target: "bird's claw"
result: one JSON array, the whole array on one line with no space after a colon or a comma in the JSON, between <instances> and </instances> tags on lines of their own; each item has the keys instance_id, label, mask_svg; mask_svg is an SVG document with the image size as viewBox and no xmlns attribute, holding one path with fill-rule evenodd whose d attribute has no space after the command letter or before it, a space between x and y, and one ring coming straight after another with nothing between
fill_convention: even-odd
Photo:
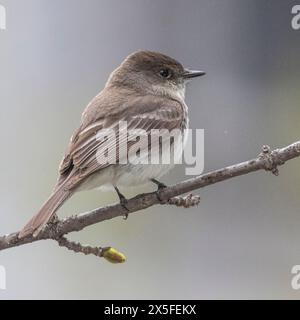
<instances>
[{"instance_id":1,"label":"bird's claw","mask_svg":"<svg viewBox=\"0 0 300 320\"><path fill-rule=\"evenodd\" d=\"M159 200L160 204L164 204L167 202L163 200L162 200L160 196L160 192L163 188L164 189L168 187L163 183L155 179L151 179L151 181L157 185L156 195L158 200Z\"/></svg>"},{"instance_id":2,"label":"bird's claw","mask_svg":"<svg viewBox=\"0 0 300 320\"><path fill-rule=\"evenodd\" d=\"M120 191L116 186L115 189L118 195L120 201L120 205L128 212L124 213L123 218L125 220L127 220L129 211L128 206L127 208L128 200L126 198Z\"/></svg>"},{"instance_id":3,"label":"bird's claw","mask_svg":"<svg viewBox=\"0 0 300 320\"><path fill-rule=\"evenodd\" d=\"M127 220L129 215L129 210L126 205L127 205L128 201L125 197L121 197L123 198L120 198L120 203L123 208L128 212L124 213L123 218L125 220Z\"/></svg>"}]
</instances>

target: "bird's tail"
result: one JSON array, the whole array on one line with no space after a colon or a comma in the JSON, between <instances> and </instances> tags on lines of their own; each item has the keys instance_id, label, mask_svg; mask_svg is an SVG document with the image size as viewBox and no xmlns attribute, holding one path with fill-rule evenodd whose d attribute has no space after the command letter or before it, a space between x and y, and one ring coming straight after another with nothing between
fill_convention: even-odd
<instances>
[{"instance_id":1,"label":"bird's tail","mask_svg":"<svg viewBox=\"0 0 300 320\"><path fill-rule=\"evenodd\" d=\"M70 197L72 193L70 190L64 189L64 183L55 190L44 204L37 214L31 218L31 219L23 228L19 233L18 238L22 238L30 234L34 234L32 235L36 237L46 224L53 216L60 206L66 201L68 197Z\"/></svg>"}]
</instances>

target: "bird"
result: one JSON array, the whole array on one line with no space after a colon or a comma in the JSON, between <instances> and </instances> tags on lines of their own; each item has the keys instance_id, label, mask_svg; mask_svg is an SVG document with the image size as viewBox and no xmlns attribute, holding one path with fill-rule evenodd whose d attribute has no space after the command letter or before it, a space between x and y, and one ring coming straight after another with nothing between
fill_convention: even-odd
<instances>
[{"instance_id":1,"label":"bird","mask_svg":"<svg viewBox=\"0 0 300 320\"><path fill-rule=\"evenodd\" d=\"M127 198L120 192L120 187L135 186L141 185L151 182L157 185L158 190L166 186L158 180L173 168L174 164L146 164L123 162L120 158L114 163L100 163L96 156L108 146L104 139L98 139L97 134L102 130L110 130L120 137L123 129L119 125L120 121L126 122L128 130L142 129L148 134L154 129L180 130L184 134L189 125L188 108L185 102L185 90L187 82L191 79L205 75L204 71L197 71L184 68L182 64L170 56L158 52L143 50L139 50L127 56L124 60L110 75L102 91L93 98L83 111L79 127L74 131L60 165L57 182L50 196L38 211L20 231L18 237L22 238L30 235L37 237L49 222L56 217L57 211L75 192L110 186L115 189L122 205L126 207ZM121 149L129 146L132 141L124 138L111 143L109 148ZM146 148L150 147L148 143Z\"/></svg>"}]
</instances>

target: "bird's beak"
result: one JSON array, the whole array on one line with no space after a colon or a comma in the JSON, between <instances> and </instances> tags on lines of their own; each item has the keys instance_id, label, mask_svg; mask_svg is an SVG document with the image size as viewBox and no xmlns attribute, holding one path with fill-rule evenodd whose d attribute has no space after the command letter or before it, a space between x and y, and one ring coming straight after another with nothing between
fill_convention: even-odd
<instances>
[{"instance_id":1,"label":"bird's beak","mask_svg":"<svg viewBox=\"0 0 300 320\"><path fill-rule=\"evenodd\" d=\"M194 70L185 69L184 73L183 74L183 78L185 79L189 79L197 77L204 76L206 73L204 71L200 71Z\"/></svg>"}]
</instances>

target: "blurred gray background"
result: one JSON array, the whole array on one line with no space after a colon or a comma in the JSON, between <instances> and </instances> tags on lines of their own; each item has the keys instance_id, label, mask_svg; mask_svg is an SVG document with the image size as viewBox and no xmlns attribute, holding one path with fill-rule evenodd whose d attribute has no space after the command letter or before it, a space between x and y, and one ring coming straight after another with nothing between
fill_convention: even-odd
<instances>
[{"instance_id":1,"label":"blurred gray background","mask_svg":"<svg viewBox=\"0 0 300 320\"><path fill-rule=\"evenodd\" d=\"M299 1L275 0L166 0L162 1L154 0L1 0L7 11L7 31L0 31L0 99L1 135L0 234L16 231L37 211L50 192L57 178L57 168L70 136L79 123L81 112L90 99L103 87L110 72L130 53L138 49L156 50L172 56L188 67L206 70L207 76L191 83L187 91L187 102L190 107L191 128L205 128L205 172L257 156L263 143L276 148L299 140L300 93L299 89L300 65L300 32L291 28L291 7ZM290 286L292 265L300 264L300 185L299 160L293 160L281 168L279 178L263 172L246 175L199 190L203 202L197 208L186 210L165 206L157 206L132 215L125 221L119 218L90 227L79 233L71 234L70 238L94 245L114 246L127 255L127 263L113 266L102 259L72 253L50 241L40 242L0 252L0 265L5 266L7 273L7 291L0 291L1 299L22 298L132 299L265 298L300 298L300 291L294 291ZM94 191L75 195L59 212L60 217L82 212L117 201L115 194ZM185 178L183 165L164 178L165 183L173 183Z\"/></svg>"}]
</instances>

